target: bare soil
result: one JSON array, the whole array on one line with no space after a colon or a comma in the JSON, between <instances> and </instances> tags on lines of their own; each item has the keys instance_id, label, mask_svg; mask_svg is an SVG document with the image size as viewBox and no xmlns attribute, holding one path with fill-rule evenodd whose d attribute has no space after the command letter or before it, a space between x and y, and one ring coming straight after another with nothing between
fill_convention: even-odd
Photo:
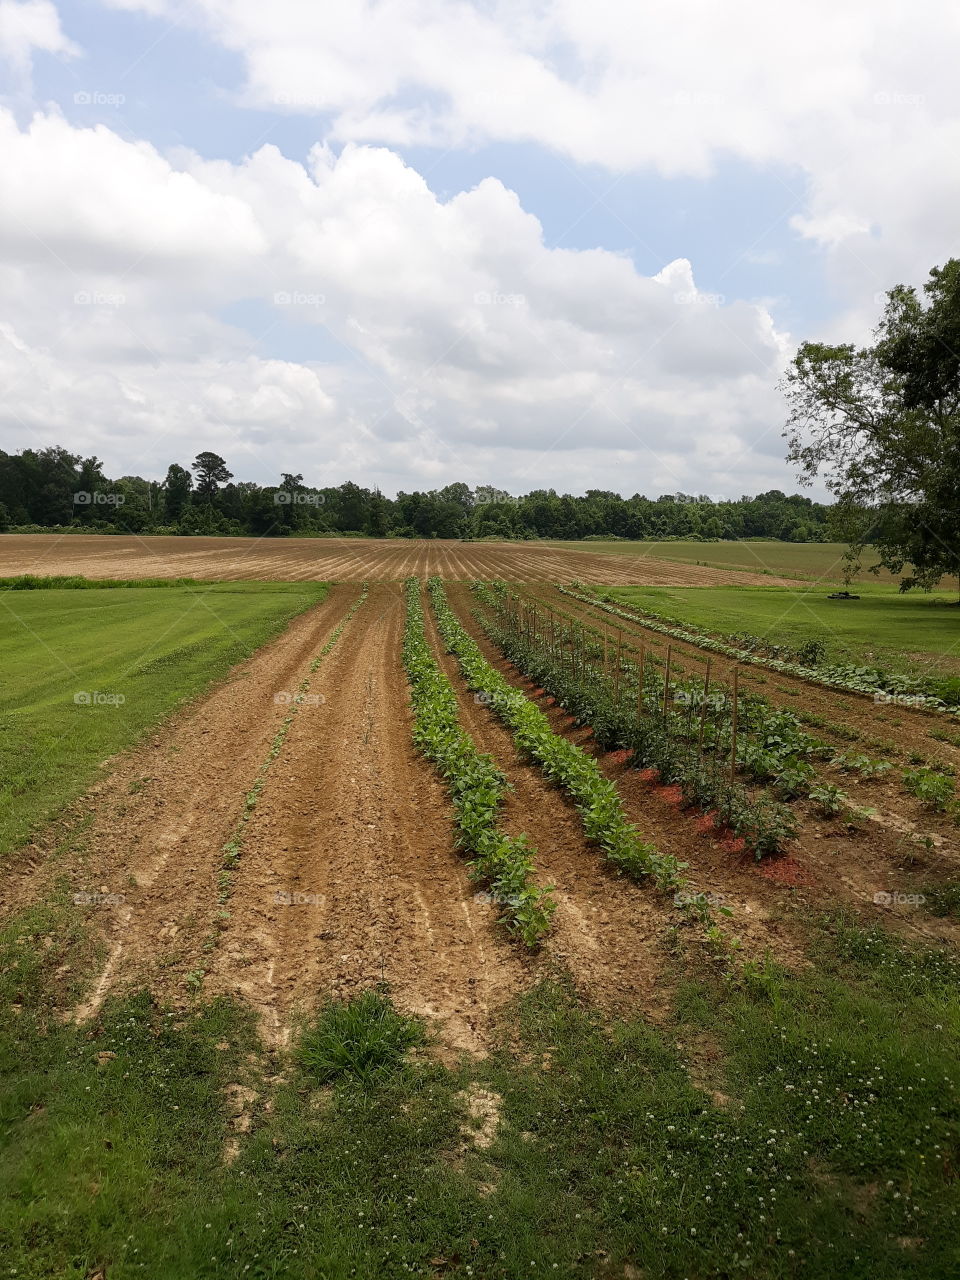
<instances>
[{"instance_id":1,"label":"bare soil","mask_svg":"<svg viewBox=\"0 0 960 1280\"><path fill-rule=\"evenodd\" d=\"M450 808L430 766L413 752L406 685L399 659L404 607L398 586L376 586L311 679L310 689L325 701L300 706L245 829L242 852L222 921L217 889L225 845L289 706L274 705L274 692L295 689L325 641L357 596L356 588L337 586L324 603L298 619L284 635L236 669L232 678L167 724L156 736L112 764L111 772L43 842L24 850L5 879L1 911L13 911L65 880L72 892L106 893L112 901L92 907L104 959L77 1017L93 1016L112 991L141 982L175 1005L185 1005L202 970L204 991L238 994L255 1005L267 1033L281 1040L300 1009L384 979L402 1005L439 1023L447 1047L474 1050L482 1045L492 1010L523 987L527 961L495 924L495 909L469 881L463 859L454 851Z\"/></svg>"},{"instance_id":2,"label":"bare soil","mask_svg":"<svg viewBox=\"0 0 960 1280\"><path fill-rule=\"evenodd\" d=\"M30 535L0 534L0 575L80 575L93 578L191 577L202 580L235 580L400 581L410 576L425 578L435 574L450 580L503 578L514 581L571 581L578 579L609 585L641 584L664 585L779 584L787 581L766 575L710 568L634 554L611 555L532 544L447 541L443 540L168 537L145 537L71 534Z\"/></svg>"}]
</instances>

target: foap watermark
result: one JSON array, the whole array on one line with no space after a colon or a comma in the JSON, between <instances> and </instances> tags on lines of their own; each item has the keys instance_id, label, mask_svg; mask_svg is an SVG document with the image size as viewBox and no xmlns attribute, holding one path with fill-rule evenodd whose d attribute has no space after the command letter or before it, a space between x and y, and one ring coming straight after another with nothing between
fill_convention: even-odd
<instances>
[{"instance_id":1,"label":"foap watermark","mask_svg":"<svg viewBox=\"0 0 960 1280\"><path fill-rule=\"evenodd\" d=\"M273 105L281 107L288 107L301 110L310 109L319 111L328 107L329 103L316 94L304 94L281 91L273 95Z\"/></svg>"},{"instance_id":2,"label":"foap watermark","mask_svg":"<svg viewBox=\"0 0 960 1280\"><path fill-rule=\"evenodd\" d=\"M76 705L85 706L122 706L126 700L125 695L118 693L111 693L99 691L78 691L73 694L73 701Z\"/></svg>"},{"instance_id":3,"label":"foap watermark","mask_svg":"<svg viewBox=\"0 0 960 1280\"><path fill-rule=\"evenodd\" d=\"M317 707L325 704L326 700L323 694L301 693L292 693L288 691L277 691L272 698L275 705L295 705L305 707Z\"/></svg>"},{"instance_id":4,"label":"foap watermark","mask_svg":"<svg viewBox=\"0 0 960 1280\"><path fill-rule=\"evenodd\" d=\"M110 293L93 290L82 290L75 293L73 299L75 305L90 306L117 307L124 306L127 300L125 295L121 293Z\"/></svg>"},{"instance_id":5,"label":"foap watermark","mask_svg":"<svg viewBox=\"0 0 960 1280\"><path fill-rule=\"evenodd\" d=\"M722 710L726 705L727 699L723 693L709 692L705 695L684 690L677 690L673 695L673 702L680 706L705 706L712 710Z\"/></svg>"},{"instance_id":6,"label":"foap watermark","mask_svg":"<svg viewBox=\"0 0 960 1280\"><path fill-rule=\"evenodd\" d=\"M74 105L87 106L103 106L115 108L124 105L127 97L123 93L109 92L98 90L79 90L73 96Z\"/></svg>"},{"instance_id":7,"label":"foap watermark","mask_svg":"<svg viewBox=\"0 0 960 1280\"><path fill-rule=\"evenodd\" d=\"M319 308L325 305L326 299L324 294L311 292L282 290L274 293L273 297L274 305L281 306L311 307Z\"/></svg>"},{"instance_id":8,"label":"foap watermark","mask_svg":"<svg viewBox=\"0 0 960 1280\"><path fill-rule=\"evenodd\" d=\"M724 305L726 298L722 293L703 292L695 289L679 291L673 295L674 301L677 305L686 305L718 308Z\"/></svg>"},{"instance_id":9,"label":"foap watermark","mask_svg":"<svg viewBox=\"0 0 960 1280\"><path fill-rule=\"evenodd\" d=\"M118 507L125 504L125 496L121 494L105 493L98 491L78 491L73 494L73 503L77 506L113 506Z\"/></svg>"},{"instance_id":10,"label":"foap watermark","mask_svg":"<svg viewBox=\"0 0 960 1280\"><path fill-rule=\"evenodd\" d=\"M874 702L878 705L892 705L906 707L917 707L925 705L923 695L892 694L881 691L877 691L874 695Z\"/></svg>"},{"instance_id":11,"label":"foap watermark","mask_svg":"<svg viewBox=\"0 0 960 1280\"><path fill-rule=\"evenodd\" d=\"M887 106L897 106L916 107L923 106L926 102L926 96L922 94L895 90L884 90L876 92L873 96L874 105Z\"/></svg>"},{"instance_id":12,"label":"foap watermark","mask_svg":"<svg viewBox=\"0 0 960 1280\"><path fill-rule=\"evenodd\" d=\"M482 306L513 306L518 307L526 305L526 296L521 293L504 293L483 290L474 294L473 300L475 305Z\"/></svg>"},{"instance_id":13,"label":"foap watermark","mask_svg":"<svg viewBox=\"0 0 960 1280\"><path fill-rule=\"evenodd\" d=\"M662 99L663 105L683 107L705 107L714 108L724 106L727 98L723 94L707 90L680 90Z\"/></svg>"},{"instance_id":14,"label":"foap watermark","mask_svg":"<svg viewBox=\"0 0 960 1280\"><path fill-rule=\"evenodd\" d=\"M726 901L726 896L722 894L701 892L679 892L674 895L674 905L678 906L693 905L707 905L713 907L722 907Z\"/></svg>"},{"instance_id":15,"label":"foap watermark","mask_svg":"<svg viewBox=\"0 0 960 1280\"><path fill-rule=\"evenodd\" d=\"M322 905L326 900L325 895L298 891L277 890L271 900L275 905Z\"/></svg>"},{"instance_id":16,"label":"foap watermark","mask_svg":"<svg viewBox=\"0 0 960 1280\"><path fill-rule=\"evenodd\" d=\"M72 900L75 905L90 906L111 906L122 905L125 901L125 895L105 892L80 892L73 894Z\"/></svg>"},{"instance_id":17,"label":"foap watermark","mask_svg":"<svg viewBox=\"0 0 960 1280\"><path fill-rule=\"evenodd\" d=\"M325 496L321 494L288 490L278 490L274 495L274 505L295 505L320 506L325 504Z\"/></svg>"},{"instance_id":18,"label":"foap watermark","mask_svg":"<svg viewBox=\"0 0 960 1280\"><path fill-rule=\"evenodd\" d=\"M883 906L903 905L910 906L922 906L926 901L925 895L916 893L905 893L897 891L880 891L873 895L874 905Z\"/></svg>"}]
</instances>

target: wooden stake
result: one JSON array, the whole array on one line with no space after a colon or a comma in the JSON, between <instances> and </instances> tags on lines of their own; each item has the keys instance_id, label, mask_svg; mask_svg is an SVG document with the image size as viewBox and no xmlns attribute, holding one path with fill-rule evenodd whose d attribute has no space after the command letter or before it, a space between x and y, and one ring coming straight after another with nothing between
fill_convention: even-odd
<instances>
[{"instance_id":1,"label":"wooden stake","mask_svg":"<svg viewBox=\"0 0 960 1280\"><path fill-rule=\"evenodd\" d=\"M663 716L667 717L670 683L670 679L672 660L672 645L668 645L664 685L663 708Z\"/></svg>"},{"instance_id":2,"label":"wooden stake","mask_svg":"<svg viewBox=\"0 0 960 1280\"><path fill-rule=\"evenodd\" d=\"M698 753L698 757L702 759L705 730L706 715L708 702L711 668L711 660L708 656L703 689L703 698L699 732Z\"/></svg>"},{"instance_id":3,"label":"wooden stake","mask_svg":"<svg viewBox=\"0 0 960 1280\"><path fill-rule=\"evenodd\" d=\"M622 629L617 629L617 637L616 660L614 677L615 687L615 699L618 706L620 702L621 668L622 666Z\"/></svg>"},{"instance_id":4,"label":"wooden stake","mask_svg":"<svg viewBox=\"0 0 960 1280\"><path fill-rule=\"evenodd\" d=\"M735 778L738 717L738 667L735 665L733 673L733 682L732 731L732 736L730 770L731 783Z\"/></svg>"},{"instance_id":5,"label":"wooden stake","mask_svg":"<svg viewBox=\"0 0 960 1280\"><path fill-rule=\"evenodd\" d=\"M638 678L638 718L642 717L644 709L645 681L645 645L641 642Z\"/></svg>"}]
</instances>

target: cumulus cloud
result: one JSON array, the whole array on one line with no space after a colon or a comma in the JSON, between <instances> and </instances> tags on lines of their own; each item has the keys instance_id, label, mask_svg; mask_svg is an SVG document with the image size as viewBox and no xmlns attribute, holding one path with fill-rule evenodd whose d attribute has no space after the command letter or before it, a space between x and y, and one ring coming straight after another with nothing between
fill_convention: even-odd
<instances>
[{"instance_id":1,"label":"cumulus cloud","mask_svg":"<svg viewBox=\"0 0 960 1280\"><path fill-rule=\"evenodd\" d=\"M449 4L448 0L352 0L321 7L286 0L113 0L194 25L243 58L246 72L243 102L284 112L314 113L331 139L456 147L484 141L535 142L580 164L598 164L617 172L654 170L664 175L706 175L725 157L735 156L756 165L776 166L800 206L793 229L838 258L837 280L864 300L900 274L916 280L954 248L952 217L960 192L955 81L960 9L944 0L878 6L869 0L815 0L792 11L758 0L719 5L703 0L678 0L669 6L638 4L633 0L519 0Z\"/></svg>"},{"instance_id":2,"label":"cumulus cloud","mask_svg":"<svg viewBox=\"0 0 960 1280\"><path fill-rule=\"evenodd\" d=\"M71 57L80 52L62 31L57 10L54 4L47 0L0 0L0 62L6 63L20 82L28 80L35 51Z\"/></svg>"},{"instance_id":3,"label":"cumulus cloud","mask_svg":"<svg viewBox=\"0 0 960 1280\"><path fill-rule=\"evenodd\" d=\"M714 490L738 493L782 477L778 445L767 457L762 443L780 420L773 384L790 344L762 307L701 292L688 261L670 263L655 277L641 276L628 258L614 253L547 248L539 222L494 178L442 202L415 170L386 148L348 144L339 156L318 146L303 165L266 145L237 165L182 152L173 159L103 128L77 129L55 114L41 114L21 131L9 116L0 117L0 140L17 164L0 169L0 276L11 302L0 353L8 394L4 410L7 439L23 442L23 432L123 458L124 469L156 473L161 463L210 446L232 457L248 452L247 474L267 478L283 464L314 474L365 475L389 489L450 479L642 489L704 488L706 464ZM253 355L256 333L291 324L316 335L325 360L298 363ZM259 319L242 327L230 316L252 306Z\"/></svg>"}]
</instances>

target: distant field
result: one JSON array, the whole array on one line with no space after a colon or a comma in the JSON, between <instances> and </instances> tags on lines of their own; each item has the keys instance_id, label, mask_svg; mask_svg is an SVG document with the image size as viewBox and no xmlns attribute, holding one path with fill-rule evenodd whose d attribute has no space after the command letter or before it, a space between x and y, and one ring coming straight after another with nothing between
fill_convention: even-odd
<instances>
[{"instance_id":1,"label":"distant field","mask_svg":"<svg viewBox=\"0 0 960 1280\"><path fill-rule=\"evenodd\" d=\"M0 598L0 854L27 838L33 826L81 791L102 761L132 743L149 727L276 634L294 616L325 597L325 584L230 584L196 588L3 591ZM113 701L97 701L93 695L105 695ZM74 699L89 695L89 705Z\"/></svg>"},{"instance_id":2,"label":"distant field","mask_svg":"<svg viewBox=\"0 0 960 1280\"><path fill-rule=\"evenodd\" d=\"M798 544L775 541L710 543L655 541L591 542L550 542L543 545L598 554L613 554L637 557L646 556L697 566L742 570L757 573L839 581L845 544L839 543ZM876 562L876 556L867 549L862 556L863 567L856 580L868 583L895 583L899 580L884 570L877 576L869 572L869 566ZM944 586L954 581L945 579Z\"/></svg>"},{"instance_id":3,"label":"distant field","mask_svg":"<svg viewBox=\"0 0 960 1280\"><path fill-rule=\"evenodd\" d=\"M960 608L949 607L955 596L949 592L900 594L888 587L868 583L858 588L860 601L829 601L827 585L795 589L779 587L627 587L610 589L610 594L625 602L726 634L747 632L793 646L811 639L822 640L837 660L890 662L897 667L927 667L932 659L943 669L960 670Z\"/></svg>"},{"instance_id":4,"label":"distant field","mask_svg":"<svg viewBox=\"0 0 960 1280\"><path fill-rule=\"evenodd\" d=\"M517 581L583 581L616 584L651 583L714 585L727 581L767 581L754 572L748 579L741 570L702 568L690 563L651 556L591 554L591 544L572 544L563 551L542 542L476 542L436 539L256 538L95 535L28 535L0 534L0 576L69 574L95 578L187 577L207 581L401 581L410 576L425 578L435 574L447 580L502 579Z\"/></svg>"}]
</instances>

